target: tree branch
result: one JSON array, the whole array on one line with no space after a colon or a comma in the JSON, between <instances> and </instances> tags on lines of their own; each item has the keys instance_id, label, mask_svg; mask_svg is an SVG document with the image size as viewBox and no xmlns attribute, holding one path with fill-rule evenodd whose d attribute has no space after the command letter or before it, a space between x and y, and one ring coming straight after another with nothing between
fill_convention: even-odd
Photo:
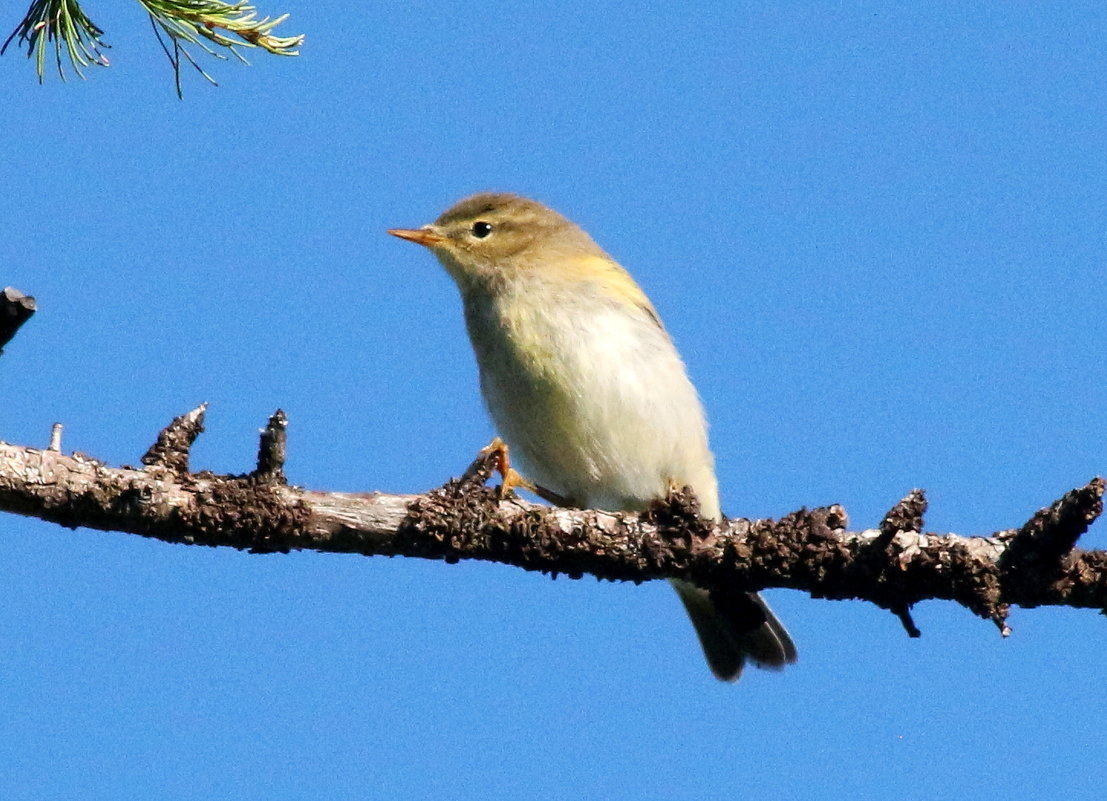
<instances>
[{"instance_id":1,"label":"tree branch","mask_svg":"<svg viewBox=\"0 0 1107 801\"><path fill-rule=\"evenodd\" d=\"M1103 510L1104 480L1098 477L1039 512L1026 525L980 538L922 532L923 493L916 489L894 507L876 530L849 531L845 511L839 506L797 511L778 520L734 519L718 523L698 518L696 501L687 490L675 493L644 515L546 507L502 495L486 484L495 467L495 453L482 454L460 478L423 495L324 493L284 485L285 415L278 411L263 430L257 470L241 477L188 471L188 451L202 428L203 406L171 422L144 458L144 468L111 467L89 457L0 443L0 509L72 527L128 532L173 543L232 547L257 553L284 552L296 549L437 559L452 563L464 559L492 561L551 574L638 582L663 578L683 578L704 586L753 591L775 586L803 590L818 598L867 600L896 614L913 637L918 634L908 610L924 599L949 599L996 623L1005 634L1010 606L1060 605L1101 610L1107 607L1107 551L1077 550L1074 542Z\"/></svg>"}]
</instances>

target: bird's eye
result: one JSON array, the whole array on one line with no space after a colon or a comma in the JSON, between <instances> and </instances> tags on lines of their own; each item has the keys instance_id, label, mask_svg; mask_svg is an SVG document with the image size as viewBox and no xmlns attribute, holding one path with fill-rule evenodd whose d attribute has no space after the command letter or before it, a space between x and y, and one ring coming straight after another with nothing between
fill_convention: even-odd
<instances>
[{"instance_id":1,"label":"bird's eye","mask_svg":"<svg viewBox=\"0 0 1107 801\"><path fill-rule=\"evenodd\" d=\"M493 229L492 224L485 221L476 221L471 227L471 232L474 237L481 239L485 238L491 234Z\"/></svg>"}]
</instances>

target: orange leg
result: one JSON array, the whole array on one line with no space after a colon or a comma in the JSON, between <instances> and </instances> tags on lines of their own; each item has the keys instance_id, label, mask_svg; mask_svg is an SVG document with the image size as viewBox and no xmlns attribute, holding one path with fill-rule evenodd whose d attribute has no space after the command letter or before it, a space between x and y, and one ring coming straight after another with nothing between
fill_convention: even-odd
<instances>
[{"instance_id":1,"label":"orange leg","mask_svg":"<svg viewBox=\"0 0 1107 801\"><path fill-rule=\"evenodd\" d=\"M498 492L501 498L511 495L517 487L526 490L554 505L568 507L575 506L570 501L554 492L538 486L510 466L509 447L498 435L486 446L481 450L481 454L494 454L496 461L496 471L502 475L502 482L498 488Z\"/></svg>"},{"instance_id":2,"label":"orange leg","mask_svg":"<svg viewBox=\"0 0 1107 801\"><path fill-rule=\"evenodd\" d=\"M509 450L507 445L498 435L486 446L481 450L481 454L493 454L496 459L496 470L502 477L502 481L498 489L500 496L505 497L511 494L517 486L538 494L538 489L535 484L524 477L510 465Z\"/></svg>"}]
</instances>

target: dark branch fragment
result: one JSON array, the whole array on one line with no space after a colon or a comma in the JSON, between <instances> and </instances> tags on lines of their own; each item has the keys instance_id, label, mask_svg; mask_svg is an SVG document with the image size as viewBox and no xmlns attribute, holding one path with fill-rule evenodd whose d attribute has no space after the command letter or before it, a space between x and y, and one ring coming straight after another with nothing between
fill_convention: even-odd
<instances>
[{"instance_id":1,"label":"dark branch fragment","mask_svg":"<svg viewBox=\"0 0 1107 801\"><path fill-rule=\"evenodd\" d=\"M0 294L0 354L22 325L33 315L37 308L34 297L26 295L12 287L6 287Z\"/></svg>"},{"instance_id":2,"label":"dark branch fragment","mask_svg":"<svg viewBox=\"0 0 1107 801\"><path fill-rule=\"evenodd\" d=\"M287 450L287 433L288 419L283 410L278 409L269 419L260 436L257 464L254 476L270 483L287 484L283 469Z\"/></svg>"},{"instance_id":3,"label":"dark branch fragment","mask_svg":"<svg viewBox=\"0 0 1107 801\"><path fill-rule=\"evenodd\" d=\"M156 441L140 460L144 465L164 467L180 475L188 475L190 449L193 442L203 430L203 421L208 403L204 403L187 413L177 417L159 433Z\"/></svg>"}]
</instances>

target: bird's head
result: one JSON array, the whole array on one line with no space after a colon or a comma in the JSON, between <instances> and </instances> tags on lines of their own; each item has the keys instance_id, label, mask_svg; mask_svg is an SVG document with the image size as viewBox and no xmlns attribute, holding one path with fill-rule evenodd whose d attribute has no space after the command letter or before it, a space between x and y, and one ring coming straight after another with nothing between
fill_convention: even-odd
<instances>
[{"instance_id":1,"label":"bird's head","mask_svg":"<svg viewBox=\"0 0 1107 801\"><path fill-rule=\"evenodd\" d=\"M570 280L592 260L601 259L610 262L609 258L581 228L557 212L536 201L508 193L480 193L464 199L447 210L432 223L417 229L390 229L389 234L428 247L439 259L450 274L464 287L475 281L479 283L509 281L523 273L540 273L543 278Z\"/></svg>"}]
</instances>

